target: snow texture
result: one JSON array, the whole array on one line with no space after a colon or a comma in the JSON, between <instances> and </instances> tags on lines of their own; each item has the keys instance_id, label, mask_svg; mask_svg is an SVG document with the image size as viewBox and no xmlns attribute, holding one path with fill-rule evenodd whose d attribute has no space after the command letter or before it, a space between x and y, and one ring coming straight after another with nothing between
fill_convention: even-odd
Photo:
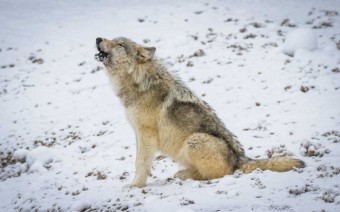
<instances>
[{"instance_id":1,"label":"snow texture","mask_svg":"<svg viewBox=\"0 0 340 212\"><path fill-rule=\"evenodd\" d=\"M49 148L42 146L40 146L35 148L27 154L26 161L27 164L30 172L43 172L45 169L49 169L50 167L50 163L54 161L54 158L53 151Z\"/></svg>"},{"instance_id":2,"label":"snow texture","mask_svg":"<svg viewBox=\"0 0 340 212\"><path fill-rule=\"evenodd\" d=\"M40 0L1 0L0 8L0 211L188 211L340 211L340 13L340 0L288 0L284 1L244 0L202 0L174 1L156 0L132 1L118 0L113 1L99 0L50 1ZM153 163L152 172L145 188L126 189L122 187L133 180L136 144L133 130L129 125L124 113L124 109L116 96L101 64L94 59L96 37L113 37L124 36L144 45L157 47L156 54L170 70L180 76L186 84L214 108L229 130L238 136L250 158L261 158L289 156L305 160L307 167L283 173L257 170L249 174L236 173L222 178L208 181L182 181L173 177L175 172L181 168L169 158L158 155Z\"/></svg>"}]
</instances>

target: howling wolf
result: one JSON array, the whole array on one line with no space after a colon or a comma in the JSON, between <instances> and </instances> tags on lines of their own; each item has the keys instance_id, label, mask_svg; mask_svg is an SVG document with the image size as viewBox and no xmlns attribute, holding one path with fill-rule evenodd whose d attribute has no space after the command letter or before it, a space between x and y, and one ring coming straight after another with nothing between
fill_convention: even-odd
<instances>
[{"instance_id":1,"label":"howling wolf","mask_svg":"<svg viewBox=\"0 0 340 212\"><path fill-rule=\"evenodd\" d=\"M242 146L237 139L224 125L209 105L198 97L179 79L171 75L166 69L154 56L156 48L143 46L123 37L112 39L96 38L96 45L99 52L96 55L96 59L103 63L114 86L117 95L125 107L128 119L135 131L137 139L136 176L129 187L143 187L146 183L154 156L157 151L168 156L183 165L185 169L178 172L174 176L184 180L190 178L196 180L205 180L217 178L232 174L237 170L248 173L257 168L281 172L288 171L295 167L300 168L304 167L303 161L296 159L284 157L256 160L246 157Z\"/></svg>"}]
</instances>

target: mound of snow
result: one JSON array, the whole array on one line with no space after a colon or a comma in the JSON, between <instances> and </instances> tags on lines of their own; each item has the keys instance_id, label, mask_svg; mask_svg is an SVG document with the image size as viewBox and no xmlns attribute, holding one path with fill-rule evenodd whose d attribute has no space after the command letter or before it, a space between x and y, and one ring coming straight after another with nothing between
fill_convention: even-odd
<instances>
[{"instance_id":1,"label":"mound of snow","mask_svg":"<svg viewBox=\"0 0 340 212\"><path fill-rule=\"evenodd\" d=\"M288 34L285 42L282 48L282 52L290 56L294 56L294 54L297 50L302 49L309 50L313 50L317 48L317 37L314 31L310 29L302 28L293 31Z\"/></svg>"},{"instance_id":2,"label":"mound of snow","mask_svg":"<svg viewBox=\"0 0 340 212\"><path fill-rule=\"evenodd\" d=\"M46 147L42 146L40 147L38 147L27 153L26 160L27 164L29 167L29 171L32 172L40 172L44 171L50 167L50 163L53 162L55 157L52 150Z\"/></svg>"},{"instance_id":3,"label":"mound of snow","mask_svg":"<svg viewBox=\"0 0 340 212\"><path fill-rule=\"evenodd\" d=\"M13 158L15 161L24 162L26 161L27 153L28 155L28 150L24 149L20 149L16 150L13 154Z\"/></svg>"}]
</instances>

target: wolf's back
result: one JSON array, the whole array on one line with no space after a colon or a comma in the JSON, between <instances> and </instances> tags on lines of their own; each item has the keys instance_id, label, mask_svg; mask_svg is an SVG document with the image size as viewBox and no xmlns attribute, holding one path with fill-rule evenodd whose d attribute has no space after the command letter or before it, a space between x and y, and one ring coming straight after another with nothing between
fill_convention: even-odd
<instances>
[{"instance_id":1,"label":"wolf's back","mask_svg":"<svg viewBox=\"0 0 340 212\"><path fill-rule=\"evenodd\" d=\"M274 158L265 159L257 160L250 160L241 165L240 170L241 170L245 173L249 173L254 170L258 168L262 170L267 170L279 172L285 172L291 170L295 167L296 168L301 168L305 167L305 163L301 160L288 157L276 157Z\"/></svg>"}]
</instances>

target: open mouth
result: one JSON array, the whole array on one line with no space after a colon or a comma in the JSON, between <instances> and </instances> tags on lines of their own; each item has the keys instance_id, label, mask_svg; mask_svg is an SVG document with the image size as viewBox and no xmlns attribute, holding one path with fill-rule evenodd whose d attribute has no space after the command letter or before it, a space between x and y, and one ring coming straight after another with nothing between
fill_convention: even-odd
<instances>
[{"instance_id":1,"label":"open mouth","mask_svg":"<svg viewBox=\"0 0 340 212\"><path fill-rule=\"evenodd\" d=\"M108 54L102 51L99 47L98 45L97 48L99 52L96 54L95 55L95 59L98 61L102 62L108 58Z\"/></svg>"}]
</instances>

